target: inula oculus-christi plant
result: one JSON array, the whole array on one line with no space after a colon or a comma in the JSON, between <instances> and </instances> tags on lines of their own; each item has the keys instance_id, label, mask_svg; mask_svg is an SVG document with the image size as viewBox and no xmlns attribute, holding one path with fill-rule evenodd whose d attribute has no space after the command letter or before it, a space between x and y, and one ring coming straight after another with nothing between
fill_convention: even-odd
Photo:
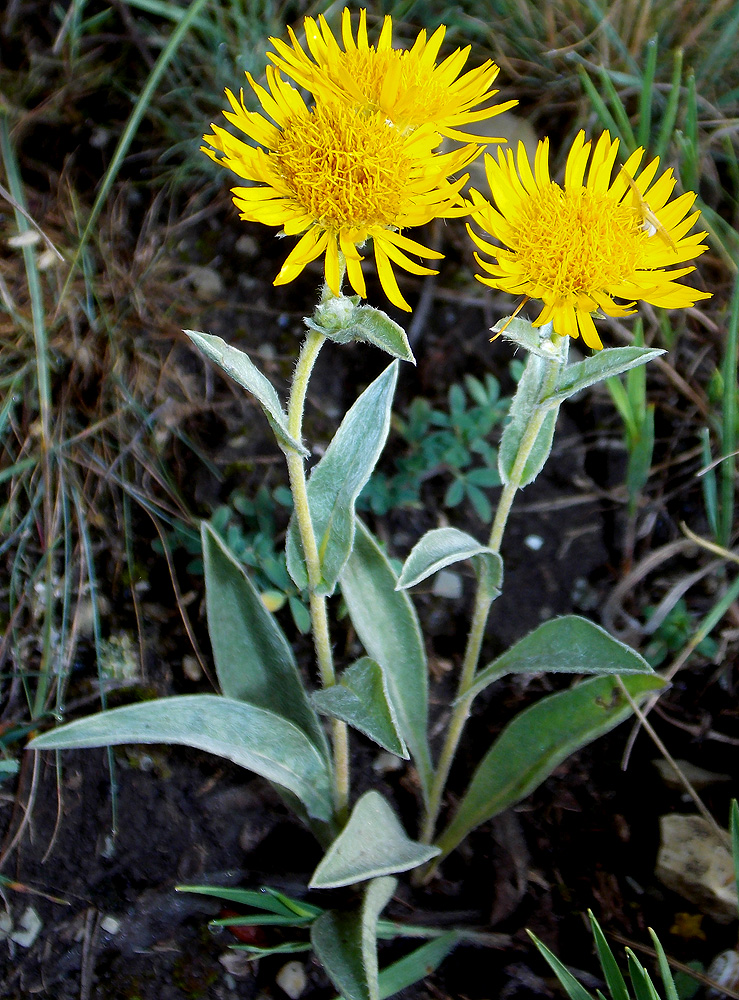
<instances>
[{"instance_id":1,"label":"inula oculus-christi plant","mask_svg":"<svg viewBox=\"0 0 739 1000\"><path fill-rule=\"evenodd\" d=\"M549 140L539 143L532 168L524 148L484 156L490 191L464 195L465 169L491 142L464 129L515 104L494 102L497 67L491 62L465 71L469 47L440 58L445 29L420 34L409 50L394 47L389 16L371 45L363 10L355 33L348 8L342 15L339 41L323 17L305 19L305 41L273 39L264 87L249 76L250 99L227 91L226 119L238 134L214 124L203 152L242 179L232 196L243 219L276 228L292 242L274 284L287 284L320 258L325 280L297 359L287 404L245 353L216 336L187 330L192 343L259 401L287 464L294 509L286 540L286 565L298 592L307 590L317 670L308 684L298 668L290 644L245 571L208 523L201 527L208 623L221 693L166 698L123 707L69 723L32 741L36 749L163 741L193 746L235 761L270 781L326 848L308 887L356 887L354 908L319 908L275 893L228 889L256 911L246 919L306 928L313 949L343 997L368 1000L390 995L432 969L466 933L407 927L379 919L403 871L423 883L473 829L528 795L569 755L621 723L640 699L663 685L642 657L584 617L566 616L546 622L490 663L479 663L491 609L504 581L501 545L515 494L537 477L550 453L559 409L566 399L586 387L644 364L662 352L642 346L602 348L597 318L630 314L637 300L668 308L690 306L707 295L680 282L694 268L684 265L705 250L690 192L672 199L676 179L640 148L620 165L618 142L604 132L594 144L579 132L569 153L563 185L549 178ZM405 233L434 219L466 217L479 254L480 281L517 297L515 312L494 328L528 354L498 449L498 471L502 487L487 539L445 525L425 533L407 556L399 576L354 508L387 439L399 361L414 361L404 330L383 312L366 304L365 270L370 253L387 299L408 311L395 268L421 275L435 273L423 263L443 256ZM439 748L429 746L428 669L423 638L410 590L443 567L470 560L477 588L456 690ZM507 723L480 762L449 816L442 813L447 780L474 698L506 674L543 671L593 675L536 702ZM317 355L328 342L331 351L348 342L367 342L396 359L356 399L308 476L302 418L307 389ZM350 734L355 730L409 763L418 779L418 829L406 831L380 789L352 797ZM336 673L327 598L339 590L365 654ZM377 937L404 935L435 938L389 969L378 971ZM568 364L568 344L579 336L595 354ZM530 298L542 304L533 322L516 315ZM305 950L305 940L280 944L279 951Z\"/></svg>"}]
</instances>

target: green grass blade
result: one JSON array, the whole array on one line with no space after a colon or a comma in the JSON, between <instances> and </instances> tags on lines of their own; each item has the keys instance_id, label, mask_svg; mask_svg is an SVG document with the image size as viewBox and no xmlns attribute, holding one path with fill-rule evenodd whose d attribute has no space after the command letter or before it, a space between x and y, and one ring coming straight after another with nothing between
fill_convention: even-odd
<instances>
[{"instance_id":1,"label":"green grass blade","mask_svg":"<svg viewBox=\"0 0 739 1000\"><path fill-rule=\"evenodd\" d=\"M667 103L657 141L655 153L663 161L673 137L680 99L683 58L683 49L676 49L673 61L673 70Z\"/></svg>"},{"instance_id":2,"label":"green grass blade","mask_svg":"<svg viewBox=\"0 0 739 1000\"><path fill-rule=\"evenodd\" d=\"M582 66L578 65L577 70L584 90L589 98L594 109L604 129L606 129L611 133L612 137L619 137L622 143L626 144L625 138L621 132L616 121L600 95L586 69Z\"/></svg>"},{"instance_id":3,"label":"green grass blade","mask_svg":"<svg viewBox=\"0 0 739 1000\"><path fill-rule=\"evenodd\" d=\"M734 517L737 438L737 364L739 360L739 274L735 278L728 327L728 333L722 367L723 385L721 444L722 460L719 473L720 487L720 544L727 548L730 544Z\"/></svg>"},{"instance_id":4,"label":"green grass blade","mask_svg":"<svg viewBox=\"0 0 739 1000\"><path fill-rule=\"evenodd\" d=\"M641 965L636 956L631 950L627 948L626 952L628 960L629 972L633 987L636 1000L660 1000L660 999L645 968Z\"/></svg>"},{"instance_id":5,"label":"green grass blade","mask_svg":"<svg viewBox=\"0 0 739 1000\"><path fill-rule=\"evenodd\" d=\"M731 829L732 849L737 895L739 899L739 804L735 798L731 804L730 829Z\"/></svg>"},{"instance_id":6,"label":"green grass blade","mask_svg":"<svg viewBox=\"0 0 739 1000\"><path fill-rule=\"evenodd\" d=\"M613 953L608 944L600 926L590 910L588 912L596 948L601 966L612 1000L630 1000L628 990L623 976L619 968Z\"/></svg>"},{"instance_id":7,"label":"green grass blade","mask_svg":"<svg viewBox=\"0 0 739 1000\"><path fill-rule=\"evenodd\" d=\"M195 0L192 4L187 8L169 40L159 56L134 107L119 141L112 159L106 171L65 281L59 300L63 300L103 206L114 183L126 154L160 82L182 41L208 0Z\"/></svg>"},{"instance_id":8,"label":"green grass blade","mask_svg":"<svg viewBox=\"0 0 739 1000\"><path fill-rule=\"evenodd\" d=\"M662 945L655 932L649 927L649 932L653 942L657 956L660 973L664 987L666 1000L679 1000L677 989Z\"/></svg>"},{"instance_id":9,"label":"green grass blade","mask_svg":"<svg viewBox=\"0 0 739 1000\"><path fill-rule=\"evenodd\" d=\"M626 148L629 153L633 152L637 145L635 137L628 115L621 99L605 67L600 70L601 84L608 97L616 121L619 127L619 131L624 140Z\"/></svg>"},{"instance_id":10,"label":"green grass blade","mask_svg":"<svg viewBox=\"0 0 739 1000\"><path fill-rule=\"evenodd\" d=\"M556 976L570 1000L594 1000L591 996L563 964L531 931L527 931L529 936Z\"/></svg>"},{"instance_id":11,"label":"green grass blade","mask_svg":"<svg viewBox=\"0 0 739 1000\"><path fill-rule=\"evenodd\" d=\"M712 466L712 456L710 442L710 429L704 426L700 428L702 466L705 470L701 476L701 483L706 515L713 538L718 542L719 538L719 512L717 482L715 470Z\"/></svg>"},{"instance_id":12,"label":"green grass blade","mask_svg":"<svg viewBox=\"0 0 739 1000\"><path fill-rule=\"evenodd\" d=\"M653 90L658 50L658 36L654 35L647 44L646 59L639 99L639 120L637 134L637 145L648 148L651 131L651 125Z\"/></svg>"}]
</instances>

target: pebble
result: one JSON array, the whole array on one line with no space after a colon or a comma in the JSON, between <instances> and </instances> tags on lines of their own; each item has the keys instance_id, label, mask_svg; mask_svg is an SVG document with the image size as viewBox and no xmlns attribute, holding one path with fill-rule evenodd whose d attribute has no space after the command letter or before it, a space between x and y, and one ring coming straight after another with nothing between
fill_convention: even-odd
<instances>
[{"instance_id":1,"label":"pebble","mask_svg":"<svg viewBox=\"0 0 739 1000\"><path fill-rule=\"evenodd\" d=\"M432 590L433 596L454 600L458 599L462 596L463 590L463 581L459 574L446 570L441 570L436 576Z\"/></svg>"},{"instance_id":2,"label":"pebble","mask_svg":"<svg viewBox=\"0 0 739 1000\"><path fill-rule=\"evenodd\" d=\"M301 962L295 961L290 961L283 966L276 975L276 983L287 995L292 1000L297 1000L305 990L307 983L307 979L304 966Z\"/></svg>"}]
</instances>

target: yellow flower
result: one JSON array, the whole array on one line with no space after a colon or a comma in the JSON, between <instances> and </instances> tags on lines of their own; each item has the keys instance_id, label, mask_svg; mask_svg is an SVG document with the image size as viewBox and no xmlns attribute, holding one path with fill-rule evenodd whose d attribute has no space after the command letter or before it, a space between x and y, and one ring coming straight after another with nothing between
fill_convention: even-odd
<instances>
[{"instance_id":1,"label":"yellow flower","mask_svg":"<svg viewBox=\"0 0 739 1000\"><path fill-rule=\"evenodd\" d=\"M392 17L385 16L377 46L369 45L365 10L361 10L356 41L352 31L350 10L345 8L342 14L342 50L323 16L319 16L318 23L311 17L305 18L305 33L309 54L305 52L293 31L288 27L291 46L276 38L270 39L277 52L267 55L283 72L318 96L337 97L380 113L402 131L431 123L441 135L466 142L484 142L505 141L459 131L458 126L488 119L514 106L516 101L473 110L499 92L489 89L500 70L491 60L459 76L470 52L470 47L456 50L437 66L435 62L447 28L441 25L428 40L423 29L410 50L392 48Z\"/></svg>"},{"instance_id":2,"label":"yellow flower","mask_svg":"<svg viewBox=\"0 0 739 1000\"><path fill-rule=\"evenodd\" d=\"M556 334L581 337L591 349L603 347L591 315L598 310L609 316L627 316L638 299L665 308L682 308L711 296L677 281L695 268L674 266L703 254L705 232L687 235L699 216L697 211L685 218L697 196L689 191L670 202L675 180L670 168L655 181L660 159L655 157L636 175L645 151L639 147L611 179L619 143L604 131L594 149L586 183L585 179L592 144L579 132L568 156L563 187L550 180L548 162L549 144L547 139L537 145L533 172L522 144L518 148L516 168L512 151L499 152L497 161L486 155L486 175L498 209L473 190L474 220L501 245L494 245L469 230L479 248L496 259L492 264L474 255L488 276L476 275L481 282L495 288L543 301L543 308L533 324L539 327L551 321ZM619 306L613 298L627 300Z\"/></svg>"},{"instance_id":3,"label":"yellow flower","mask_svg":"<svg viewBox=\"0 0 739 1000\"><path fill-rule=\"evenodd\" d=\"M371 238L380 281L389 299L400 308L411 311L397 285L391 262L415 274L437 273L407 257L407 253L438 260L444 255L402 235L403 228L425 224L434 218L467 215L470 209L458 193L468 175L451 182L447 179L476 157L479 147L467 146L446 155L434 152L442 140L435 130L425 127L407 135L394 128L380 112L370 113L337 101L320 102L310 110L297 90L288 84L274 68L267 67L268 91L246 74L267 115L247 110L243 98L226 91L232 111L224 111L225 118L263 149L240 140L224 129L213 125L213 133L203 137L213 149L201 147L207 155L254 185L231 189L242 219L281 227L285 236L303 234L285 261L274 283L280 285L295 279L309 262L325 254L325 281L333 293L340 295L342 256L350 284L360 296L367 297L359 248Z\"/></svg>"}]
</instances>

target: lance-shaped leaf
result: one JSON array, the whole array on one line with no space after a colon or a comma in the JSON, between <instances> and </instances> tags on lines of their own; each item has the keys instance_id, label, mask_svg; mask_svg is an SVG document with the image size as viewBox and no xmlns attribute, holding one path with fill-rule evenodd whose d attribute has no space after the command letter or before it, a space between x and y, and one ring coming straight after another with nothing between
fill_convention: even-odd
<instances>
[{"instance_id":1,"label":"lance-shaped leaf","mask_svg":"<svg viewBox=\"0 0 739 1000\"><path fill-rule=\"evenodd\" d=\"M418 771L424 796L428 794L432 772L430 754L427 740L428 696L427 664L419 623L412 603L405 592L395 590L397 578L388 560L366 527L358 519L354 545L341 577L341 589L354 627L369 656L380 664L384 672L399 731L407 745Z\"/></svg>"},{"instance_id":2,"label":"lance-shaped leaf","mask_svg":"<svg viewBox=\"0 0 739 1000\"><path fill-rule=\"evenodd\" d=\"M302 729L317 747L328 757L325 735L302 682L290 645L275 618L267 609L244 571L209 524L203 522L201 531L205 571L207 617L216 670L222 693L227 697L244 701L269 710L290 720Z\"/></svg>"},{"instance_id":3,"label":"lance-shaped leaf","mask_svg":"<svg viewBox=\"0 0 739 1000\"><path fill-rule=\"evenodd\" d=\"M579 616L571 615L550 620L538 627L481 670L464 697L473 697L494 681L507 674L548 672L586 674L652 674L652 668L639 653L617 640L601 627Z\"/></svg>"},{"instance_id":4,"label":"lance-shaped leaf","mask_svg":"<svg viewBox=\"0 0 739 1000\"><path fill-rule=\"evenodd\" d=\"M632 368L643 365L665 353L665 350L633 346L610 348L599 351L579 362L563 367L553 393L547 397L546 404L556 406L569 397L581 390L609 377L620 374Z\"/></svg>"},{"instance_id":5,"label":"lance-shaped leaf","mask_svg":"<svg viewBox=\"0 0 739 1000\"><path fill-rule=\"evenodd\" d=\"M634 699L638 700L650 692L664 686L664 681L656 675L634 675L621 680L615 677L597 677L589 679L567 690L545 697L516 716L502 731L476 770L451 822L437 842L446 856L474 828L508 808L532 792L570 755L609 731L629 716L633 710L620 687L621 682Z\"/></svg>"},{"instance_id":6,"label":"lance-shaped leaf","mask_svg":"<svg viewBox=\"0 0 739 1000\"><path fill-rule=\"evenodd\" d=\"M405 743L399 732L394 709L389 697L385 675L380 665L368 657L363 657L343 672L338 684L315 692L312 697L313 703L322 714L341 720L356 728L385 749L408 760L409 754Z\"/></svg>"},{"instance_id":7,"label":"lance-shaped leaf","mask_svg":"<svg viewBox=\"0 0 739 1000\"><path fill-rule=\"evenodd\" d=\"M163 743L190 746L232 761L291 791L303 804L310 816L327 821L332 817L332 795L330 774L325 758L303 731L288 720L268 710L236 700L216 695L189 695L159 699L106 711L63 725L36 738L28 745L33 750L84 748L131 743Z\"/></svg>"},{"instance_id":8,"label":"lance-shaped leaf","mask_svg":"<svg viewBox=\"0 0 739 1000\"><path fill-rule=\"evenodd\" d=\"M377 945L377 919L392 896L396 885L396 879L386 877L373 880L366 888L362 905L358 910L344 912L329 910L315 921L311 929L311 941L317 956L344 1000L379 1000Z\"/></svg>"},{"instance_id":9,"label":"lance-shaped leaf","mask_svg":"<svg viewBox=\"0 0 739 1000\"><path fill-rule=\"evenodd\" d=\"M409 838L389 804L377 791L369 791L357 801L347 825L332 844L312 875L310 888L333 888L353 884L383 875L398 873L420 866L439 854L439 848L419 843Z\"/></svg>"},{"instance_id":10,"label":"lance-shaped leaf","mask_svg":"<svg viewBox=\"0 0 739 1000\"><path fill-rule=\"evenodd\" d=\"M234 381L252 394L260 404L275 434L279 445L283 451L294 451L305 457L309 456L307 449L289 433L287 418L276 391L270 382L256 367L245 353L216 336L196 331L183 331L200 350L211 360L221 367Z\"/></svg>"},{"instance_id":11,"label":"lance-shaped leaf","mask_svg":"<svg viewBox=\"0 0 739 1000\"><path fill-rule=\"evenodd\" d=\"M470 559L474 561L476 571L482 574L490 587L499 588L502 579L503 565L499 555L467 533L452 527L443 527L429 531L421 537L411 551L402 569L397 585L397 589L407 589L419 583L441 569L459 561Z\"/></svg>"},{"instance_id":12,"label":"lance-shaped leaf","mask_svg":"<svg viewBox=\"0 0 739 1000\"><path fill-rule=\"evenodd\" d=\"M426 943L379 972L379 1000L386 1000L431 974L464 937L459 932L450 931L431 941Z\"/></svg>"},{"instance_id":13,"label":"lance-shaped leaf","mask_svg":"<svg viewBox=\"0 0 739 1000\"><path fill-rule=\"evenodd\" d=\"M379 348L394 357L415 364L415 359L412 353L406 334L403 328L382 311L373 307L359 304L360 300L358 296L341 296L330 298L319 304L312 318L304 320L307 326L338 343L347 343L351 341L363 341Z\"/></svg>"},{"instance_id":14,"label":"lance-shaped leaf","mask_svg":"<svg viewBox=\"0 0 739 1000\"><path fill-rule=\"evenodd\" d=\"M322 578L318 593L333 594L339 575L351 551L354 536L355 506L356 499L369 478L384 446L389 429L392 403L397 377L398 363L393 362L360 396L347 413L321 460L311 473L307 488L310 513L319 553ZM309 585L296 522L294 514L290 523L286 547L288 569L297 586L302 589Z\"/></svg>"},{"instance_id":15,"label":"lance-shaped leaf","mask_svg":"<svg viewBox=\"0 0 739 1000\"><path fill-rule=\"evenodd\" d=\"M544 388L545 378L554 362L532 353L528 358L510 408L510 420L503 431L498 456L498 468L502 483L510 483L514 468L524 437L528 430L533 416L541 404ZM534 480L541 470L551 451L555 426L559 410L555 405L546 414L527 458L520 480L520 486L524 487ZM566 345L567 338L563 338L563 344ZM547 406L552 401L548 397Z\"/></svg>"}]
</instances>

